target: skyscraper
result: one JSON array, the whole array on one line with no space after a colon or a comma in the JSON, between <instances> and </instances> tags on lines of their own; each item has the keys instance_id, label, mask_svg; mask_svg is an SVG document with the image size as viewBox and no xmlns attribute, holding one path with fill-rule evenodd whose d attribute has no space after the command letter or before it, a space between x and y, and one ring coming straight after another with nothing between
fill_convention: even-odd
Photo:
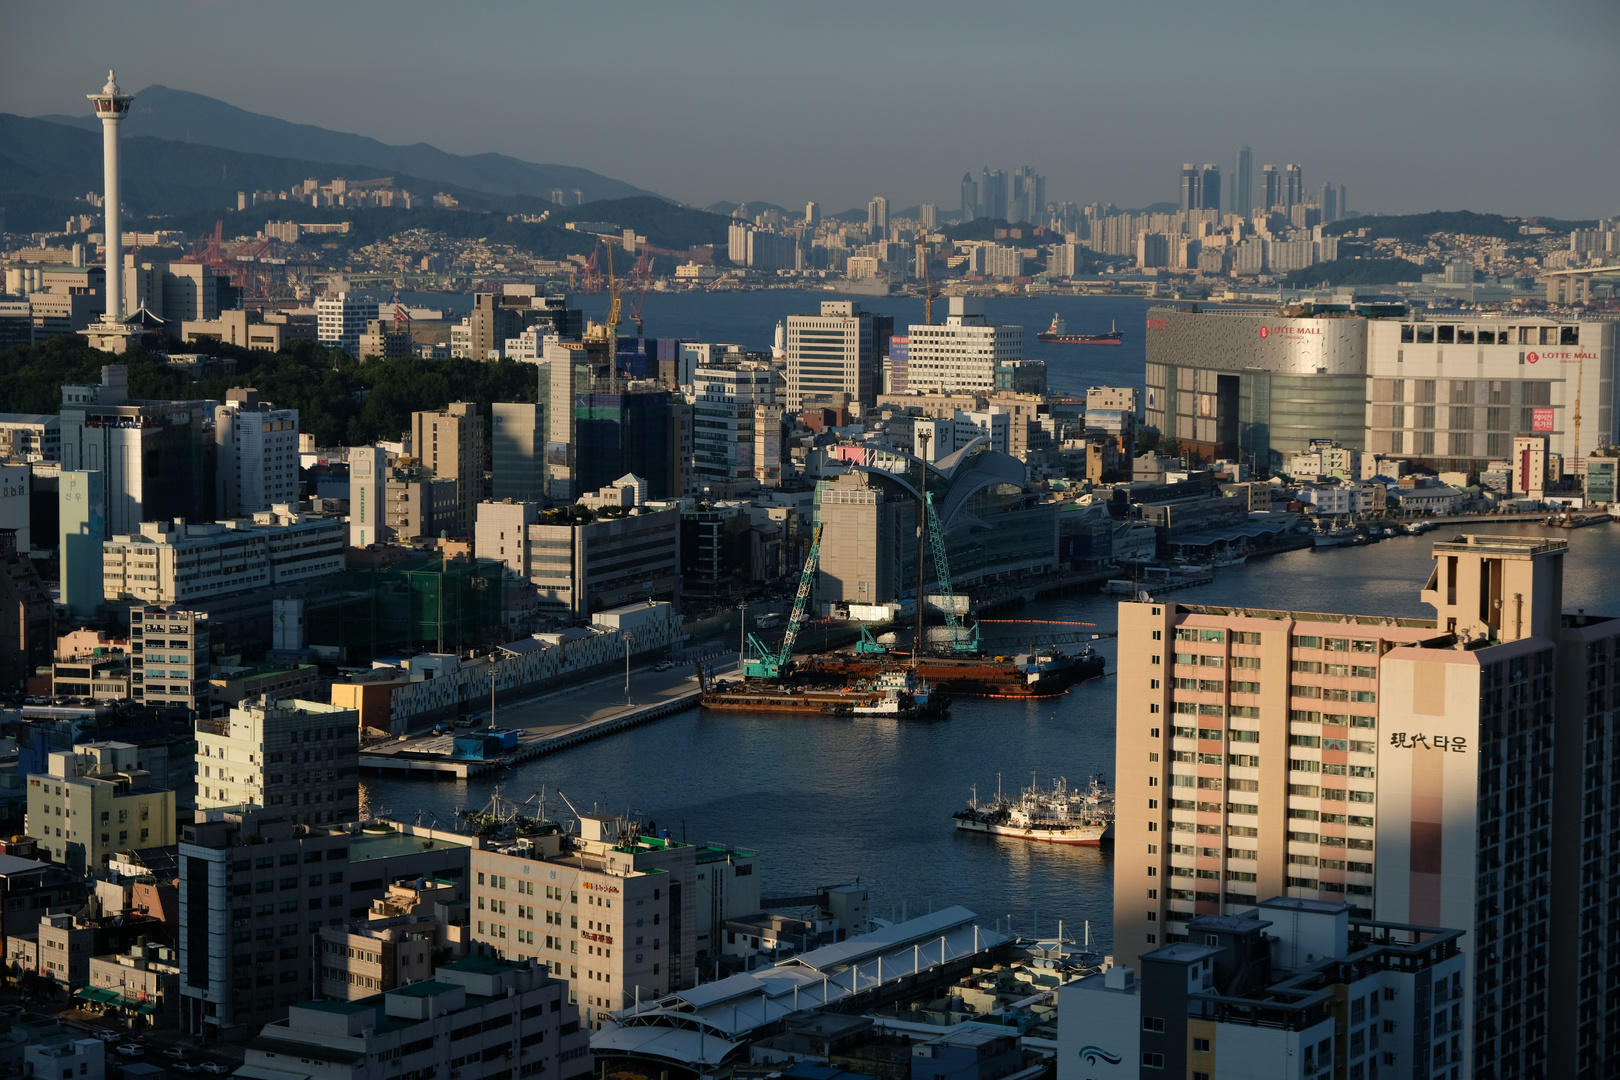
<instances>
[{"instance_id":1,"label":"skyscraper","mask_svg":"<svg viewBox=\"0 0 1620 1080\"><path fill-rule=\"evenodd\" d=\"M932 230L937 224L937 207L932 203L925 203L920 206L919 213L920 224L925 229Z\"/></svg>"},{"instance_id":2,"label":"skyscraper","mask_svg":"<svg viewBox=\"0 0 1620 1080\"><path fill-rule=\"evenodd\" d=\"M1340 218L1347 216L1347 201L1346 186L1341 182L1338 186L1337 201L1336 209Z\"/></svg>"},{"instance_id":3,"label":"skyscraper","mask_svg":"<svg viewBox=\"0 0 1620 1080\"><path fill-rule=\"evenodd\" d=\"M887 199L882 196L876 196L868 203L868 230L869 238L874 240L887 239L888 217Z\"/></svg>"},{"instance_id":4,"label":"skyscraper","mask_svg":"<svg viewBox=\"0 0 1620 1080\"><path fill-rule=\"evenodd\" d=\"M425 466L436 478L455 480L458 484L458 510L454 535L470 537L476 520L476 508L483 495L483 419L476 404L455 401L439 411L421 411L412 414L412 452L417 462Z\"/></svg>"},{"instance_id":5,"label":"skyscraper","mask_svg":"<svg viewBox=\"0 0 1620 1080\"><path fill-rule=\"evenodd\" d=\"M978 195L978 185L972 178L971 173L964 173L961 183L960 217L963 222L973 220L979 216Z\"/></svg>"},{"instance_id":6,"label":"skyscraper","mask_svg":"<svg viewBox=\"0 0 1620 1080\"><path fill-rule=\"evenodd\" d=\"M1230 195L1230 209L1233 213L1247 216L1252 212L1253 202L1252 152L1247 145L1238 147L1236 155Z\"/></svg>"},{"instance_id":7,"label":"skyscraper","mask_svg":"<svg viewBox=\"0 0 1620 1080\"><path fill-rule=\"evenodd\" d=\"M1337 207L1337 192L1335 186L1329 182L1325 182L1320 189L1319 202L1322 223L1326 224L1337 220L1338 216Z\"/></svg>"},{"instance_id":8,"label":"skyscraper","mask_svg":"<svg viewBox=\"0 0 1620 1080\"><path fill-rule=\"evenodd\" d=\"M819 204L813 200L806 203L805 216L805 222L809 227L814 228L819 225L820 219L820 215Z\"/></svg>"},{"instance_id":9,"label":"skyscraper","mask_svg":"<svg viewBox=\"0 0 1620 1080\"><path fill-rule=\"evenodd\" d=\"M1280 176L1275 166L1269 164L1262 167L1262 186L1261 199L1259 204L1260 208L1268 213L1281 205L1281 195Z\"/></svg>"},{"instance_id":10,"label":"skyscraper","mask_svg":"<svg viewBox=\"0 0 1620 1080\"><path fill-rule=\"evenodd\" d=\"M1290 209L1294 206L1305 202L1305 193L1302 167L1297 164L1289 164L1285 166L1284 183L1284 205Z\"/></svg>"},{"instance_id":11,"label":"skyscraper","mask_svg":"<svg viewBox=\"0 0 1620 1080\"><path fill-rule=\"evenodd\" d=\"M1181 168L1180 175L1178 209L1182 212L1198 208L1198 173L1193 163L1184 163Z\"/></svg>"},{"instance_id":12,"label":"skyscraper","mask_svg":"<svg viewBox=\"0 0 1620 1080\"><path fill-rule=\"evenodd\" d=\"M985 168L982 173L982 181L980 187L980 216L992 219L1006 219L1008 215L1008 190L1007 177L1005 171Z\"/></svg>"},{"instance_id":13,"label":"skyscraper","mask_svg":"<svg viewBox=\"0 0 1620 1080\"><path fill-rule=\"evenodd\" d=\"M1197 209L1221 211L1221 180L1218 165L1205 163L1202 167L1199 176L1199 199Z\"/></svg>"},{"instance_id":14,"label":"skyscraper","mask_svg":"<svg viewBox=\"0 0 1620 1080\"><path fill-rule=\"evenodd\" d=\"M879 359L882 352L874 349L875 317L861 310L859 303L851 301L821 301L819 314L789 316L785 321L786 408L793 413L801 410L807 398L847 396L846 401L874 404L879 384Z\"/></svg>"}]
</instances>

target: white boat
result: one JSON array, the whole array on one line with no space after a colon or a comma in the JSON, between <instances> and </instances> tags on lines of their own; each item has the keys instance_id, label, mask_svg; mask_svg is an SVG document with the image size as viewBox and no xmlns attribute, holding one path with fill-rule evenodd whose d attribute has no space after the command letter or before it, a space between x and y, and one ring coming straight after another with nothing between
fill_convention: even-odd
<instances>
[{"instance_id":1,"label":"white boat","mask_svg":"<svg viewBox=\"0 0 1620 1080\"><path fill-rule=\"evenodd\" d=\"M1096 846L1112 838L1114 811L1113 794L1095 777L1087 790L1070 789L1060 776L1046 789L1033 782L1015 801L1002 796L999 789L994 799L981 802L974 788L967 808L952 815L959 830L1065 845Z\"/></svg>"}]
</instances>

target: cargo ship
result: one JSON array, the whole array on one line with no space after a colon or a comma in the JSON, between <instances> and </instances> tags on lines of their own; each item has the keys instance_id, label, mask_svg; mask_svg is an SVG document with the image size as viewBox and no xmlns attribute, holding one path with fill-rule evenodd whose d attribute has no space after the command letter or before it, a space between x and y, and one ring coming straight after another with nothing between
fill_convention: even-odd
<instances>
[{"instance_id":1,"label":"cargo ship","mask_svg":"<svg viewBox=\"0 0 1620 1080\"><path fill-rule=\"evenodd\" d=\"M974 788L967 808L952 815L959 830L1065 845L1097 846L1113 839L1114 800L1112 794L1100 780L1093 778L1087 790L1070 789L1062 777L1055 779L1050 788L1041 788L1032 778L1032 783L1015 801L1002 796L999 789L993 799L980 802Z\"/></svg>"},{"instance_id":2,"label":"cargo ship","mask_svg":"<svg viewBox=\"0 0 1620 1080\"><path fill-rule=\"evenodd\" d=\"M955 697L1043 698L1061 695L1077 682L1104 674L1104 660L1088 646L1071 655L1055 648L1045 653L1023 653L1010 656L924 656L915 663L917 678ZM800 671L811 682L875 678L896 664L910 662L903 654L874 655L856 650L824 654L808 659Z\"/></svg>"},{"instance_id":3,"label":"cargo ship","mask_svg":"<svg viewBox=\"0 0 1620 1080\"><path fill-rule=\"evenodd\" d=\"M1055 314L1052 322L1047 330L1036 335L1038 341L1046 343L1070 344L1107 345L1117 346L1121 344L1123 336L1112 321L1110 331L1102 334L1072 334L1067 332L1066 322L1060 314Z\"/></svg>"}]
</instances>

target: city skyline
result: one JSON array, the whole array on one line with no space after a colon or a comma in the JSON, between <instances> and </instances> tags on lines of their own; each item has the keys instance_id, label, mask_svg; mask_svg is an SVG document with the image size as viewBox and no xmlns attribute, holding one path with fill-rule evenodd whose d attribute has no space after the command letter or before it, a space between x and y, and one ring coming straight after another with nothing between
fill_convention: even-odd
<instances>
[{"instance_id":1,"label":"city skyline","mask_svg":"<svg viewBox=\"0 0 1620 1080\"><path fill-rule=\"evenodd\" d=\"M1302 161L1313 176L1348 179L1360 211L1390 213L1451 209L1571 218L1607 216L1619 208L1605 179L1620 163L1620 150L1590 137L1578 111L1554 108L1560 101L1603 100L1614 90L1614 9L1575 0L1539 13L1566 50L1557 69L1505 67L1483 84L1469 57L1496 55L1502 43L1489 12L1470 7L1463 22L1447 4L1401 14L1402 34L1389 36L1375 12L1331 33L1332 46L1275 53L1260 69L1210 73L1188 47L1166 41L1152 81L1143 81L1131 50L1112 48L1158 26L1132 11L1030 7L1016 25L963 34L948 10L929 22L892 8L863 16L866 33L850 37L836 8L811 25L769 12L695 20L650 7L610 26L590 11L548 15L547 33L556 40L615 39L612 62L590 49L529 51L525 36L436 27L432 37L364 2L333 11L292 3L280 22L260 26L244 9L173 5L137 14L109 7L69 27L55 8L17 12L19 33L40 43L0 77L5 110L34 115L84 111L81 73L62 45L106 55L128 88L173 84L253 111L401 145L424 142L461 154L492 152L588 168L694 205L748 200L849 210L882 193L898 208L925 202L955 208L962 170L1018 160L1049 179L1048 200L1137 206L1175 201L1174 170L1188 159L1231 167L1238 146L1250 146L1257 161ZM1013 64L1027 90L1012 100L971 95L923 58L977 51L976 69ZM1200 48L1237 55L1255 47L1245 26L1286 9L1250 3L1247 15L1204 27ZM1535 155L1497 153L1500 133L1532 127L1570 154L1555 172ZM391 73L455 54L463 41L490 61L421 79L399 80ZM801 132L792 157L746 155L742 132ZM868 72L862 80L822 80L810 59L840 49L840 68ZM184 14L185 70L150 62L176 43L178 18ZM516 94L538 102L520 121L488 104ZM527 11L496 5L479 24L525 25ZM904 103L892 122L870 122L873 102ZM1422 43L1440 32L1454 45L1438 63ZM264 44L249 57L227 46L246 32ZM359 34L379 46L358 55L348 46ZM306 35L303 17L320 18L328 33ZM914 105L917 79L939 91ZM1277 79L1293 79L1299 93L1277 95ZM1207 18L1201 9L1184 7L1184 22Z\"/></svg>"}]
</instances>

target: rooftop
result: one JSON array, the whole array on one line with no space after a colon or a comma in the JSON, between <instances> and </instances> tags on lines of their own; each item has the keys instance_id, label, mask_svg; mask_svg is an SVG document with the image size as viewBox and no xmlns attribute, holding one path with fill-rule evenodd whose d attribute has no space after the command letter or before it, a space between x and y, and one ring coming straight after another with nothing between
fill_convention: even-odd
<instances>
[{"instance_id":1,"label":"rooftop","mask_svg":"<svg viewBox=\"0 0 1620 1080\"><path fill-rule=\"evenodd\" d=\"M415 835L394 830L378 831L364 829L352 837L349 858L351 863L360 862L426 850L443 845L471 846L472 838L458 839L447 837L443 832L436 832L431 836Z\"/></svg>"}]
</instances>

